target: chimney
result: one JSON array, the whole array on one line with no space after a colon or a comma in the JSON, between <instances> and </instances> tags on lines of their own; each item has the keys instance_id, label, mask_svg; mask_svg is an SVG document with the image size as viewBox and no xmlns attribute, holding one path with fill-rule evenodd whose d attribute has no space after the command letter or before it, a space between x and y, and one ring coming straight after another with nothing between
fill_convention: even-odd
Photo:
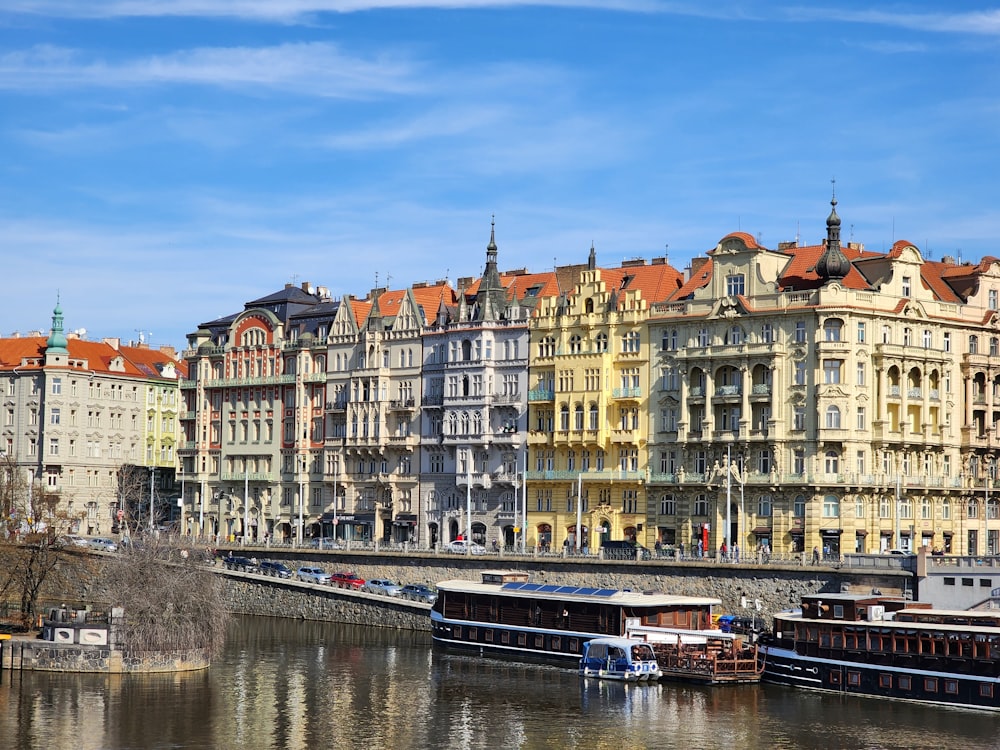
<instances>
[{"instance_id":1,"label":"chimney","mask_svg":"<svg viewBox=\"0 0 1000 750\"><path fill-rule=\"evenodd\" d=\"M117 337L106 337L102 339L102 343L106 344L116 350L119 350L121 345L121 340Z\"/></svg>"},{"instance_id":2,"label":"chimney","mask_svg":"<svg viewBox=\"0 0 1000 750\"><path fill-rule=\"evenodd\" d=\"M177 353L175 348L171 345L162 345L158 348L160 352L175 360L177 359Z\"/></svg>"}]
</instances>

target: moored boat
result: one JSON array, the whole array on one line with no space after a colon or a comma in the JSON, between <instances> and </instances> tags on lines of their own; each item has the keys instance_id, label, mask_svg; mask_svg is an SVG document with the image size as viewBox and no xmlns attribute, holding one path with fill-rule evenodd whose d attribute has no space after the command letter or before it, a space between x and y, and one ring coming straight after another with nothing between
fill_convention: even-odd
<instances>
[{"instance_id":1,"label":"moored boat","mask_svg":"<svg viewBox=\"0 0 1000 750\"><path fill-rule=\"evenodd\" d=\"M803 597L801 610L776 614L772 636L763 640L764 680L814 690L987 710L1000 710L1000 610L966 611L934 609L929 604L878 595L818 594Z\"/></svg>"},{"instance_id":2,"label":"moored boat","mask_svg":"<svg viewBox=\"0 0 1000 750\"><path fill-rule=\"evenodd\" d=\"M577 669L586 643L595 638L628 638L647 642L655 652L663 675L707 683L758 680L760 675L756 647L737 637L711 629L713 607L720 605L720 599L612 589L531 583L522 571L483 571L481 581L455 580L438 582L438 600L431 609L432 640L437 647L524 661L538 661Z\"/></svg>"},{"instance_id":3,"label":"moored boat","mask_svg":"<svg viewBox=\"0 0 1000 750\"><path fill-rule=\"evenodd\" d=\"M662 675L654 650L646 643L640 640L621 638L594 638L584 643L579 670L581 676L630 682L632 681L659 680Z\"/></svg>"}]
</instances>

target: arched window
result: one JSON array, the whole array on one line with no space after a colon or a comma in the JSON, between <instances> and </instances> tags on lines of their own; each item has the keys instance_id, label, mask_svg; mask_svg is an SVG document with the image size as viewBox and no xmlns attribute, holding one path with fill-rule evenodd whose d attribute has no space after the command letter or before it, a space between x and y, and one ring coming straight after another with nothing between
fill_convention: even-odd
<instances>
[{"instance_id":1,"label":"arched window","mask_svg":"<svg viewBox=\"0 0 1000 750\"><path fill-rule=\"evenodd\" d=\"M462 346L462 357L463 361L471 361L471 354L472 346L470 341L466 339L462 341L461 348Z\"/></svg>"},{"instance_id":2,"label":"arched window","mask_svg":"<svg viewBox=\"0 0 1000 750\"><path fill-rule=\"evenodd\" d=\"M595 430L599 429L599 413L597 403L591 403L589 407L589 417L588 430Z\"/></svg>"},{"instance_id":3,"label":"arched window","mask_svg":"<svg viewBox=\"0 0 1000 750\"><path fill-rule=\"evenodd\" d=\"M826 342L837 342L841 341L841 337L843 324L841 320L837 319L829 319L824 322L824 337Z\"/></svg>"},{"instance_id":4,"label":"arched window","mask_svg":"<svg viewBox=\"0 0 1000 750\"><path fill-rule=\"evenodd\" d=\"M830 405L826 411L826 428L831 429L840 429L841 425L841 414L839 408L834 405Z\"/></svg>"},{"instance_id":5,"label":"arched window","mask_svg":"<svg viewBox=\"0 0 1000 750\"><path fill-rule=\"evenodd\" d=\"M565 431L569 431L569 407L565 404L560 407L560 430Z\"/></svg>"},{"instance_id":6,"label":"arched window","mask_svg":"<svg viewBox=\"0 0 1000 750\"><path fill-rule=\"evenodd\" d=\"M978 337L975 335L969 335L969 354L978 354Z\"/></svg>"},{"instance_id":7,"label":"arched window","mask_svg":"<svg viewBox=\"0 0 1000 750\"><path fill-rule=\"evenodd\" d=\"M607 334L602 332L597 335L595 341L596 347L596 351L600 353L607 352L608 348L608 339Z\"/></svg>"},{"instance_id":8,"label":"arched window","mask_svg":"<svg viewBox=\"0 0 1000 750\"><path fill-rule=\"evenodd\" d=\"M582 349L582 340L580 334L575 334L571 336L569 343L569 349L571 354L577 354L581 353Z\"/></svg>"},{"instance_id":9,"label":"arched window","mask_svg":"<svg viewBox=\"0 0 1000 750\"><path fill-rule=\"evenodd\" d=\"M574 429L578 431L583 430L584 418L583 408L582 404L576 404L574 411Z\"/></svg>"}]
</instances>

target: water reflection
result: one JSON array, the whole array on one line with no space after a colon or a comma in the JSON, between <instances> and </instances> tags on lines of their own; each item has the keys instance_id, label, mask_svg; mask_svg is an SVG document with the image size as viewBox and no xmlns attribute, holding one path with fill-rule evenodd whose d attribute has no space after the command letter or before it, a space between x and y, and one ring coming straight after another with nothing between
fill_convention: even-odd
<instances>
[{"instance_id":1,"label":"water reflection","mask_svg":"<svg viewBox=\"0 0 1000 750\"><path fill-rule=\"evenodd\" d=\"M683 748L728 747L744 750L799 748L924 748L993 747L997 745L994 715L806 693L772 686L713 688L675 684L634 685L579 679L572 671L432 652L427 634L249 617L234 623L223 658L208 671L188 674L115 677L38 673L4 674L0 686L0 748L34 749L229 748L263 749L392 748Z\"/></svg>"}]
</instances>

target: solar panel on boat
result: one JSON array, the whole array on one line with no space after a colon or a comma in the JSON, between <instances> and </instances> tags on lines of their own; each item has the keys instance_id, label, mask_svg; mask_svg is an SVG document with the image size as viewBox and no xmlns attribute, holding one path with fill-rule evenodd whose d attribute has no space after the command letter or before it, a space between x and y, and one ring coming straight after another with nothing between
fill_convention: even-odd
<instances>
[{"instance_id":1,"label":"solar panel on boat","mask_svg":"<svg viewBox=\"0 0 1000 750\"><path fill-rule=\"evenodd\" d=\"M501 590L508 591L515 591L534 592L546 594L575 595L610 597L619 592L615 589L602 589L587 587L579 587L560 585L523 582L508 582L501 585Z\"/></svg>"}]
</instances>

